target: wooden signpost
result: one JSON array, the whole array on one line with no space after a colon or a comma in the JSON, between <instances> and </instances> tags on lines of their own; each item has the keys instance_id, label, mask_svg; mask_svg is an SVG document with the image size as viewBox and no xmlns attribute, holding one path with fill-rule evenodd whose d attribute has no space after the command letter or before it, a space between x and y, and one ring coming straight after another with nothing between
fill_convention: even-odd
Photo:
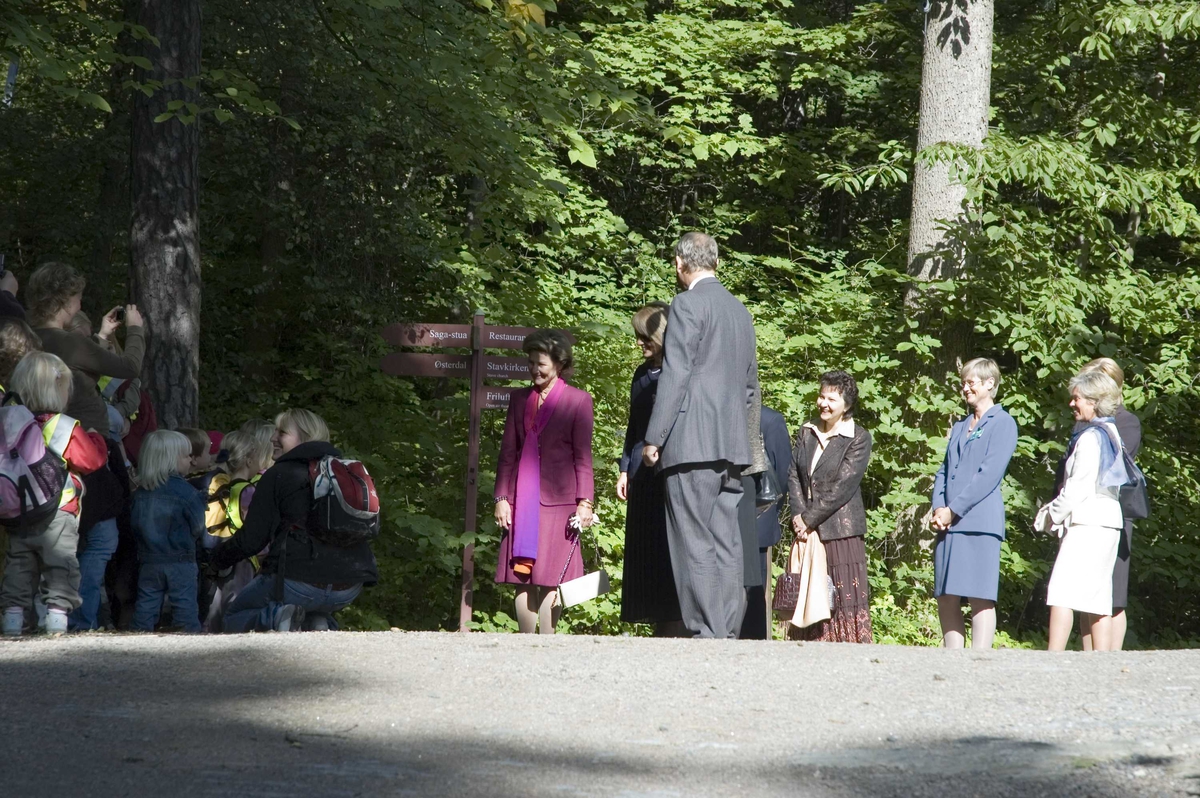
<instances>
[{"instance_id":1,"label":"wooden signpost","mask_svg":"<svg viewBox=\"0 0 1200 798\"><path fill-rule=\"evenodd\" d=\"M507 410L511 394L518 388L484 386L484 380L529 380L527 357L485 355L484 349L521 349L524 339L536 328L487 326L482 311L476 311L472 325L411 323L390 325L382 331L382 337L391 345L403 347L471 348L470 355L402 352L387 354L379 364L385 373L398 376L448 377L469 378L471 382L465 522L465 530L470 536L476 532L481 423L482 410ZM474 561L474 546L469 543L464 547L460 603L459 632L466 632L472 616Z\"/></svg>"}]
</instances>

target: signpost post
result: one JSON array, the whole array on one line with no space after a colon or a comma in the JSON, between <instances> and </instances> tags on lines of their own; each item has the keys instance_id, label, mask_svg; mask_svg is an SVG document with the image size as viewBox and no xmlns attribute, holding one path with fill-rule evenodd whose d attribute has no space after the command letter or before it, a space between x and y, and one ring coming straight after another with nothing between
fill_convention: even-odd
<instances>
[{"instance_id":1,"label":"signpost post","mask_svg":"<svg viewBox=\"0 0 1200 798\"><path fill-rule=\"evenodd\" d=\"M400 347L470 348L471 355L400 352L387 354L379 364L385 373L398 376L470 378L470 398L466 500L464 523L467 536L473 536L476 531L482 410L506 410L514 387L485 387L485 380L524 380L528 378L528 363L525 357L485 355L485 349L521 349L524 340L535 328L488 326L482 311L476 311L472 325L424 323L393 324L381 331L382 337L390 344ZM459 608L459 632L468 631L472 613L474 565L474 545L469 543L464 546Z\"/></svg>"}]
</instances>

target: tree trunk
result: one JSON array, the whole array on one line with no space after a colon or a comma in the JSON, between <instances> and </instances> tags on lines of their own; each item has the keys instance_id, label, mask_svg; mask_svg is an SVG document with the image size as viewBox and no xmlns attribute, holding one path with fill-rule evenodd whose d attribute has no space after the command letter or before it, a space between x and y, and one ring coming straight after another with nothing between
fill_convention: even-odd
<instances>
[{"instance_id":1,"label":"tree trunk","mask_svg":"<svg viewBox=\"0 0 1200 798\"><path fill-rule=\"evenodd\" d=\"M990 95L994 0L930 0L925 18L924 49L917 148L918 155L933 145L948 143L980 148L987 133ZM958 277L966 274L966 245L960 233L966 221L967 187L954 179L954 162L944 159L928 165L918 156L914 174L908 262L910 275L919 282ZM956 318L940 319L941 348L936 352L939 372L956 370L972 348L974 325L971 319ZM922 316L921 293L914 284L905 299L911 313ZM927 314L926 323L934 320Z\"/></svg>"},{"instance_id":2,"label":"tree trunk","mask_svg":"<svg viewBox=\"0 0 1200 798\"><path fill-rule=\"evenodd\" d=\"M926 13L917 152L944 142L980 148L987 131L990 94L994 0L948 0L932 0ZM961 223L965 217L966 187L952 179L952 163L944 159L927 166L919 158L915 168L908 263L911 276L926 281L962 274L964 252L961 240L947 238L946 226Z\"/></svg>"},{"instance_id":3,"label":"tree trunk","mask_svg":"<svg viewBox=\"0 0 1200 798\"><path fill-rule=\"evenodd\" d=\"M198 103L198 90L179 82L199 75L201 61L200 0L141 0L139 21L160 43L143 42L143 55L151 61L152 69L138 72L140 81L162 81L164 85L149 98L137 92L133 113L131 186L132 200L130 281L133 297L146 317L148 345L143 378L158 406L159 418L165 427L192 426L197 422L199 406L199 332L201 297L201 281L198 233L198 177L199 133L196 119L185 125L176 117L160 123L153 122L173 100Z\"/></svg>"}]
</instances>

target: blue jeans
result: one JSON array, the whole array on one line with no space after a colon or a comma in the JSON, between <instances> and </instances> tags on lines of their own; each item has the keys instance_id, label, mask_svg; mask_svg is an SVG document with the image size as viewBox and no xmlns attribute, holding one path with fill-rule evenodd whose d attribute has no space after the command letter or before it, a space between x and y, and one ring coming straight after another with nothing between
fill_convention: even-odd
<instances>
[{"instance_id":1,"label":"blue jeans","mask_svg":"<svg viewBox=\"0 0 1200 798\"><path fill-rule=\"evenodd\" d=\"M229 633L239 633L251 631L267 631L273 629L276 616L283 605L290 604L302 607L307 614L331 616L351 604L361 592L363 586L359 584L343 590L334 590L328 585L321 586L288 579L284 579L284 602L272 601L275 579L273 574L257 576L239 592L224 616L224 632ZM330 616L330 628L337 628Z\"/></svg>"},{"instance_id":2,"label":"blue jeans","mask_svg":"<svg viewBox=\"0 0 1200 798\"><path fill-rule=\"evenodd\" d=\"M159 564L142 564L139 571L138 592L132 624L132 629L140 631L152 631L160 616L164 597L169 597L172 610L173 623L190 633L199 633L201 629L198 604L198 569L194 560Z\"/></svg>"},{"instance_id":3,"label":"blue jeans","mask_svg":"<svg viewBox=\"0 0 1200 798\"><path fill-rule=\"evenodd\" d=\"M87 531L85 548L78 558L80 576L79 593L82 601L81 605L70 614L70 629L90 630L97 628L97 617L101 601L102 593L105 589L105 573L107 565L115 552L118 544L118 528L116 518L97 523Z\"/></svg>"}]
</instances>

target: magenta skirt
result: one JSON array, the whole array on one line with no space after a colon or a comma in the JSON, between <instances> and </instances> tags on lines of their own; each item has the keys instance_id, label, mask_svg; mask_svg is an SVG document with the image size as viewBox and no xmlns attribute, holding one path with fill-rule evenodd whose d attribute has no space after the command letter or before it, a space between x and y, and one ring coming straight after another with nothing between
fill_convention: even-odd
<instances>
[{"instance_id":1,"label":"magenta skirt","mask_svg":"<svg viewBox=\"0 0 1200 798\"><path fill-rule=\"evenodd\" d=\"M568 526L569 517L576 511L576 504L566 505L540 506L539 518L538 553L530 576L517 575L511 570L512 547L512 535L507 533L503 537L500 545L495 581L502 583L556 587L574 543L574 533ZM577 546L562 581L567 581L584 575L585 571L581 552Z\"/></svg>"}]
</instances>

